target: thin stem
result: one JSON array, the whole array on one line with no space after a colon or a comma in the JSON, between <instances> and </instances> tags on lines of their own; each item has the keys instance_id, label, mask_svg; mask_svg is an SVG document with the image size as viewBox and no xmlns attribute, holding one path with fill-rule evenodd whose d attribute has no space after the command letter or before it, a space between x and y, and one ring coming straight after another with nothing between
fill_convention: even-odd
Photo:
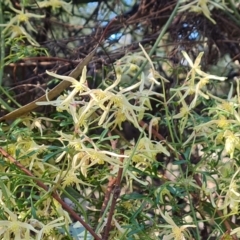
<instances>
[{"instance_id":1,"label":"thin stem","mask_svg":"<svg viewBox=\"0 0 240 240\"><path fill-rule=\"evenodd\" d=\"M236 3L232 3L234 2L231 0L229 0L229 4L231 5L231 9L233 10L234 14L237 18L239 20L235 21L237 20L234 21L239 25L240 15L237 8L236 7ZM229 14L229 16L232 16L232 14ZM228 13L227 10L226 13ZM234 19L233 17L232 19Z\"/></svg>"},{"instance_id":2,"label":"thin stem","mask_svg":"<svg viewBox=\"0 0 240 240\"><path fill-rule=\"evenodd\" d=\"M196 215L196 211L193 206L191 197L189 191L188 186L185 186L185 187L189 201L191 211L193 218L193 220L196 226L198 226L198 223ZM200 228L196 227L197 239L199 240L201 239L199 229Z\"/></svg>"},{"instance_id":3,"label":"thin stem","mask_svg":"<svg viewBox=\"0 0 240 240\"><path fill-rule=\"evenodd\" d=\"M5 49L4 38L3 29L4 28L0 27L0 47L1 45L0 50L0 86L2 86L3 82L3 70L5 54ZM0 24L4 24L3 13L2 7L2 3L0 3Z\"/></svg>"},{"instance_id":4,"label":"thin stem","mask_svg":"<svg viewBox=\"0 0 240 240\"><path fill-rule=\"evenodd\" d=\"M7 92L0 84L0 88L1 92L7 96L9 101L13 102L15 104L19 107L21 107L21 105ZM5 101L4 104L5 108L7 105L8 107L6 108L10 113L13 109L9 106L8 105ZM2 100L1 103L3 104Z\"/></svg>"},{"instance_id":5,"label":"thin stem","mask_svg":"<svg viewBox=\"0 0 240 240\"><path fill-rule=\"evenodd\" d=\"M159 44L162 39L168 28L172 22L177 12L178 8L180 4L180 0L178 0L176 5L172 13L168 19L167 23L165 24L157 39L155 43L148 54L149 56L150 58L156 50L159 45ZM148 60L145 60L145 61L142 65L139 70L134 77L133 76L132 82L135 82L138 77L143 71L148 62Z\"/></svg>"},{"instance_id":6,"label":"thin stem","mask_svg":"<svg viewBox=\"0 0 240 240\"><path fill-rule=\"evenodd\" d=\"M121 189L121 181L123 172L123 168L119 168L119 170L117 176L115 185L113 189L112 196L113 196L110 209L109 212L107 222L104 233L103 240L107 240L109 236L109 233L111 229L112 223L111 225L113 214L114 216L114 212L118 197L119 197ZM124 150L121 149L120 152L120 154L124 154ZM124 160L124 158L121 158L120 161L123 162Z\"/></svg>"}]
</instances>

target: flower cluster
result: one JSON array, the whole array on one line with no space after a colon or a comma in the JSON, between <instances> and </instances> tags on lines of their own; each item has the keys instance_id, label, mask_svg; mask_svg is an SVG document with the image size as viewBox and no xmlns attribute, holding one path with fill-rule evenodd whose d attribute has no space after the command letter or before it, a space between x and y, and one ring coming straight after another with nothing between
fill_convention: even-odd
<instances>
[{"instance_id":1,"label":"flower cluster","mask_svg":"<svg viewBox=\"0 0 240 240\"><path fill-rule=\"evenodd\" d=\"M13 236L15 240L16 239L32 239L32 236L35 235L34 239L38 240L43 239L43 238L48 236L52 230L56 228L65 224L64 219L64 217L62 216L46 224L43 223L38 220L32 219L29 220L29 222L24 222L21 218L21 216L16 214L6 206L2 199L2 193L0 190L0 206L2 213L3 216L5 216L6 220L0 220L0 237L3 237L3 239L12 239Z\"/></svg>"},{"instance_id":2,"label":"flower cluster","mask_svg":"<svg viewBox=\"0 0 240 240\"><path fill-rule=\"evenodd\" d=\"M154 85L160 83L155 79L161 77L155 70L153 64L145 51L145 56L149 59L151 68L150 74L146 75L143 73L138 81L132 85L121 89L117 91L116 88L121 83L122 77L121 72L117 71L116 80L104 89L90 89L87 84L87 70L84 66L80 81L68 76L63 76L46 71L51 76L60 79L71 82L71 91L64 95L59 96L56 100L48 101L48 91L46 94L47 102L38 102L37 105L52 105L56 107L59 112L65 111L68 112L73 121L74 127L74 135L61 132L57 132L60 136L59 140L62 142L64 148L74 148L71 161L69 161L69 153L65 150L56 158L57 163L63 159L68 159L69 165L69 169L61 173L64 186L75 185L80 191L80 185L85 183L80 179L80 173L87 178L88 170L97 164L103 164L107 163L113 166L115 172L120 168L124 168L126 166L118 159L123 158L129 158L132 154L133 149L127 149L124 155L110 151L103 150L98 146L102 143L99 141L97 145L88 135L89 127L93 121L99 126L110 131L118 127L121 131L123 121L128 121L143 134L143 138L138 143L135 149L135 153L130 160L137 168L144 169L151 166L151 164L156 158L156 154L160 152L166 155L170 154L160 142L150 140L152 134L150 128L150 137L145 136L142 127L138 124L143 117L146 110L151 110L151 105L149 99L151 95L163 96L151 90ZM151 83L150 90L144 88L147 79ZM158 117L155 121L151 121L150 125L154 126L158 125ZM129 176L137 180L133 173L126 171ZM59 174L56 179L60 178Z\"/></svg>"},{"instance_id":3,"label":"flower cluster","mask_svg":"<svg viewBox=\"0 0 240 240\"><path fill-rule=\"evenodd\" d=\"M31 18L40 19L45 17L44 15L40 15L27 12L26 11L23 7L21 10L18 10L10 6L10 9L17 14L12 18L11 19L8 23L4 24L0 24L0 27L4 27L3 34L6 36L8 36L9 40L19 36L24 35L30 43L37 46L39 45L31 36L25 29L22 24L26 24L27 27L29 32L30 31L37 32L31 24L30 21Z\"/></svg>"}]
</instances>

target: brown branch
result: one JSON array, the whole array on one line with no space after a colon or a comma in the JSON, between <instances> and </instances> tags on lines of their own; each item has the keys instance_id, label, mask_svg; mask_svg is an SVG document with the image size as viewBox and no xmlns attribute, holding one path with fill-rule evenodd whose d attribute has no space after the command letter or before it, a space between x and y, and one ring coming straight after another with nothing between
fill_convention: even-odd
<instances>
[{"instance_id":1,"label":"brown branch","mask_svg":"<svg viewBox=\"0 0 240 240\"><path fill-rule=\"evenodd\" d=\"M116 182L116 178L112 179L110 179L108 183L107 190L105 194L104 200L102 206L100 214L100 218L101 218L107 206L107 204L110 199L111 192L113 191L114 186Z\"/></svg>"},{"instance_id":2,"label":"brown branch","mask_svg":"<svg viewBox=\"0 0 240 240\"><path fill-rule=\"evenodd\" d=\"M109 235L110 230L112 225L111 226L112 219L114 212L115 207L117 202L117 200L120 194L121 188L120 189L122 176L123 170L123 168L121 167L118 172L117 178L115 180L115 185L112 191L113 197L112 202L108 215L107 223L105 229L103 236L103 240L107 240ZM120 154L124 154L124 150L122 148L120 151ZM120 161L123 162L124 158L120 158Z\"/></svg>"}]
</instances>

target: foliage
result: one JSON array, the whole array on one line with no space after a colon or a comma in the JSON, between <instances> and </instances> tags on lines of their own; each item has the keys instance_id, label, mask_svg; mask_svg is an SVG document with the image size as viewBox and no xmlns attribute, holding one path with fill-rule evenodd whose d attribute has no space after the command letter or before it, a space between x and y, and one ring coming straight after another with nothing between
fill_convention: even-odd
<instances>
[{"instance_id":1,"label":"foliage","mask_svg":"<svg viewBox=\"0 0 240 240\"><path fill-rule=\"evenodd\" d=\"M155 23L153 19L151 24L161 29L154 40L155 45L143 38L138 41L144 30L149 31L142 21L132 38L132 51L124 55L122 46L111 42L111 38L124 29L114 19L105 26L100 26L94 34L102 40L105 52L111 60L110 65L105 57L102 69L94 66L101 61L95 58L85 67L77 80L66 73L76 65L70 52L59 45L57 50L52 48L47 40L51 39L53 43L66 41L62 39L55 41L50 38L63 34L55 25L50 31L45 24L51 22L71 19L69 27L73 25L78 7L76 3L57 0L48 1L23 1L17 4L7 1L1 3L1 11L10 14L1 20L1 44L2 87L2 115L14 108L16 102L24 105L24 99L18 98L14 99L17 93L13 87L13 83L14 73L6 81L6 76L12 66L28 66L29 60L46 61L44 71L38 73L45 79L50 79L53 84L64 81L70 82L71 86L53 100L49 100L49 89L41 82L40 88L44 90L47 100L36 103L43 108L38 112L31 113L12 120L0 123L0 239L94 239L194 239L238 239L240 234L239 219L240 134L238 133L240 118L240 87L237 73L231 81L232 72L239 70L239 63L233 61L232 52L220 49L212 40L208 31L205 36L200 23L204 21L207 28L219 22L215 10L227 15L231 12L232 23L239 19L239 6L231 1L179 1L174 5L160 1L150 1L152 9L165 4L169 15L164 23ZM89 31L86 27L82 34L89 43L86 48L80 48L88 53L95 44L90 43ZM70 37L65 43L76 49L76 41L80 41L75 35L74 40ZM137 12L144 15L145 1L140 1ZM182 12L189 10L191 17L176 23L178 19L183 18ZM174 37L179 46L175 48L165 43ZM193 42L207 38L203 45L193 46ZM173 21L181 28L177 32L172 31ZM126 14L129 21L136 17L135 12ZM218 59L213 59L214 49L220 51ZM46 41L41 42L43 28L48 33L44 35ZM89 5L81 5L85 10L83 14L89 14L86 9ZM188 38L194 33L198 35L193 40ZM129 4L123 0L124 11ZM99 2L98 11L105 10ZM175 59L166 56L174 52ZM34 95L39 93L39 89L34 88ZM139 42L133 49L135 39ZM99 48L96 55L103 54ZM86 25L93 24L92 18ZM28 77L36 80L36 75ZM74 57L80 56L78 51ZM49 105L51 110L45 111ZM188 40L189 46L183 41ZM229 58L231 63L224 61ZM69 32L64 31L63 36Z\"/></svg>"}]
</instances>

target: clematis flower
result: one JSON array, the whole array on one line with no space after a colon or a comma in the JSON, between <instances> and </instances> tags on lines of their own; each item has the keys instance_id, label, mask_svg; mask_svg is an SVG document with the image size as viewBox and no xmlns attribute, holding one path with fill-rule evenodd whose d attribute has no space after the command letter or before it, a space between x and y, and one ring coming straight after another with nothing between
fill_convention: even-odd
<instances>
[{"instance_id":1,"label":"clematis flower","mask_svg":"<svg viewBox=\"0 0 240 240\"><path fill-rule=\"evenodd\" d=\"M10 40L15 39L17 37L21 36L25 36L29 43L36 46L39 46L39 44L32 38L30 34L28 34L24 28L24 27L16 25L11 25L13 26L10 26L8 31L5 33L5 37L9 40L7 41L10 42Z\"/></svg>"},{"instance_id":2,"label":"clematis flower","mask_svg":"<svg viewBox=\"0 0 240 240\"><path fill-rule=\"evenodd\" d=\"M139 141L134 151L134 155L130 158L134 164L135 168L139 169L143 171L147 168L152 166L152 165L156 160L156 156L158 153L162 153L167 156L171 155L170 154L168 150L160 143L162 142L150 140L148 137L144 137L139 140ZM125 150L126 154L131 156L132 152L132 150ZM129 176L131 177L138 174L134 172Z\"/></svg>"},{"instance_id":3,"label":"clematis flower","mask_svg":"<svg viewBox=\"0 0 240 240\"><path fill-rule=\"evenodd\" d=\"M39 2L38 3L38 7L43 8L51 7L53 10L54 12L57 9L62 8L67 12L71 14L68 9L69 6L71 6L71 1L67 3L67 2L60 0L45 0L47 1Z\"/></svg>"},{"instance_id":4,"label":"clematis flower","mask_svg":"<svg viewBox=\"0 0 240 240\"><path fill-rule=\"evenodd\" d=\"M180 108L180 112L172 117L174 119L180 119L180 133L183 133L184 130L188 120L189 116L193 116L191 114L191 107L188 106L185 100L185 98L184 100L181 92L178 92L179 98L183 100L181 101L182 107Z\"/></svg>"},{"instance_id":5,"label":"clematis flower","mask_svg":"<svg viewBox=\"0 0 240 240\"><path fill-rule=\"evenodd\" d=\"M151 96L162 98L164 98L164 95L160 93L153 91L152 90L153 87L155 82L153 81L150 87L150 88L145 89L146 75L142 72L140 84L138 84L134 87L139 88L137 91L132 91L128 93L127 94L127 98L129 102L133 101L137 102L137 104L142 110L138 112L138 121L142 120L145 110L152 110L151 102L150 100ZM123 93L127 91L127 89L123 89L120 93Z\"/></svg>"},{"instance_id":6,"label":"clematis flower","mask_svg":"<svg viewBox=\"0 0 240 240\"><path fill-rule=\"evenodd\" d=\"M211 129L215 128L215 125L217 125L217 127L221 129L225 129L232 124L236 124L239 123L235 120L233 120L229 119L229 120L223 115L221 115L217 118L219 119L212 120L208 122L201 124L195 127L195 130L199 131L200 130L204 128L202 127L209 127ZM228 133L227 136L225 133L225 137L227 137Z\"/></svg>"},{"instance_id":7,"label":"clematis flower","mask_svg":"<svg viewBox=\"0 0 240 240\"><path fill-rule=\"evenodd\" d=\"M165 216L159 208L160 213L163 218L168 224L161 225L159 226L165 229L169 229L169 231L167 230L165 230L169 233L164 234L163 239L164 240L172 240L170 239L179 240L184 240L187 238L185 237L190 237L190 234L187 228L192 227L197 227L194 225L184 225L180 226L180 227L176 225L176 224L173 220L166 211L165 214Z\"/></svg>"},{"instance_id":8,"label":"clematis flower","mask_svg":"<svg viewBox=\"0 0 240 240\"><path fill-rule=\"evenodd\" d=\"M75 101L74 96L75 98L75 95L83 93L91 90L87 87L86 76L87 71L86 66L83 68L82 75L79 81L78 81L72 77L59 75L48 71L46 71L49 75L54 77L60 79L71 82L72 83L71 87L74 89L66 95L60 95L56 100L50 101L48 98L48 93L46 90L46 95L47 101L39 102L35 103L38 105L52 105L56 107L57 107L57 111L61 112L65 110L69 112L73 117L75 124L79 123L79 117L81 117L77 113L76 105L80 104L84 104L84 102L79 101ZM88 110L92 107L88 104Z\"/></svg>"},{"instance_id":9,"label":"clematis flower","mask_svg":"<svg viewBox=\"0 0 240 240\"><path fill-rule=\"evenodd\" d=\"M133 123L133 125L141 131L142 130L138 122L139 121L138 117L138 113L143 111L143 107L132 105L129 101L126 92L131 90L140 85L140 83L138 83L121 91L118 93L114 93L114 88L118 83L121 79L121 75L117 75L117 80L110 86L104 90L100 89L94 89L80 95L90 95L91 99L79 118L82 119L86 113L90 111L95 112L97 108L100 108L103 112L98 122L99 127L102 123L105 127L109 127L113 125L115 126L121 124L120 119L124 119L123 117L114 120L114 116L121 116L125 115L125 119Z\"/></svg>"},{"instance_id":10,"label":"clematis flower","mask_svg":"<svg viewBox=\"0 0 240 240\"><path fill-rule=\"evenodd\" d=\"M16 13L16 16L11 19L7 24L0 24L0 26L4 26L5 27L3 31L4 35L12 26L14 26L15 22L18 26L22 23L25 23L30 30L36 32L37 32L36 29L33 28L29 21L30 18L44 18L45 16L46 15L41 15L25 12L24 13L24 8L20 9L22 10L18 10L10 6L10 9Z\"/></svg>"},{"instance_id":11,"label":"clematis flower","mask_svg":"<svg viewBox=\"0 0 240 240\"><path fill-rule=\"evenodd\" d=\"M203 52L199 53L199 54L194 62L193 62L185 51L181 51L188 64L191 69L190 70L187 75L186 80L182 87L181 87L177 89L170 89L173 91L178 92L183 91L185 92L179 102L180 103L188 96L194 94L194 98L189 107L191 109L195 107L197 102L198 97L201 96L205 98L205 99L209 99L209 96L202 91L202 88L208 83L210 79L214 79L216 80L223 81L227 78L223 77L220 77L206 73L205 72L201 70L201 64L200 66L202 55L203 57ZM199 82L197 84L195 83L196 79L199 79Z\"/></svg>"},{"instance_id":12,"label":"clematis flower","mask_svg":"<svg viewBox=\"0 0 240 240\"><path fill-rule=\"evenodd\" d=\"M230 235L235 235L235 233L237 237L240 238L240 227L238 227L234 229L230 232ZM232 237L228 239L234 239ZM226 239L228 238L224 238L222 239Z\"/></svg>"},{"instance_id":13,"label":"clematis flower","mask_svg":"<svg viewBox=\"0 0 240 240\"><path fill-rule=\"evenodd\" d=\"M47 224L46 225L39 221L34 219L34 220L31 221L31 223L41 228L37 235L36 240L45 239L47 239L43 237L48 237L46 236L50 235L51 231L55 228L65 225L64 218L63 216L60 217L52 221Z\"/></svg>"},{"instance_id":14,"label":"clematis flower","mask_svg":"<svg viewBox=\"0 0 240 240\"><path fill-rule=\"evenodd\" d=\"M149 139L152 139L152 132L153 126L157 131L158 133L159 127L159 123L161 119L159 118L161 117L154 117L150 120L149 127L149 131L148 129L149 133Z\"/></svg>"},{"instance_id":15,"label":"clematis flower","mask_svg":"<svg viewBox=\"0 0 240 240\"><path fill-rule=\"evenodd\" d=\"M150 89L152 89L154 85L154 84L159 85L161 84L155 79L157 78L161 78L160 74L155 70L153 63L149 56L141 44L139 42L139 45L141 48L145 56L149 62L149 63L151 67L150 72L147 78L148 80L151 84ZM167 80L163 78L165 80L168 82Z\"/></svg>"},{"instance_id":16,"label":"clematis flower","mask_svg":"<svg viewBox=\"0 0 240 240\"><path fill-rule=\"evenodd\" d=\"M198 0L190 1L191 2L187 4L185 3L189 1L184 0L181 0L181 2L185 5L179 8L179 12L186 12L186 11L202 13L213 23L216 24L215 20L212 17L211 19L211 14L210 10L211 10L214 8L222 9L223 10L227 10L231 12L233 11L227 7L224 0L213 0L215 1L209 0Z\"/></svg>"},{"instance_id":17,"label":"clematis flower","mask_svg":"<svg viewBox=\"0 0 240 240\"><path fill-rule=\"evenodd\" d=\"M77 80L73 78L72 77L59 75L48 71L46 71L47 74L56 78L71 82L72 83L71 88L72 86L73 90L61 103L61 105L69 104L70 102L74 97L77 93L81 93L87 91L89 91L89 87L88 89L87 84L86 76L87 70L86 66L84 66L80 80L80 81ZM41 105L43 105L42 103Z\"/></svg>"},{"instance_id":18,"label":"clematis flower","mask_svg":"<svg viewBox=\"0 0 240 240\"><path fill-rule=\"evenodd\" d=\"M123 113L128 121L129 121L137 128L141 131L142 131L141 127L139 125L139 119L137 116L139 112L143 111L144 108L139 106L135 106L129 103L129 101L125 95L120 93L117 94L112 96L106 108L104 107L105 108L101 118L100 119L98 125L102 125L107 115L110 111L110 109L114 111L116 115L123 115ZM103 100L104 102L109 98L107 97L104 99Z\"/></svg>"},{"instance_id":19,"label":"clematis flower","mask_svg":"<svg viewBox=\"0 0 240 240\"><path fill-rule=\"evenodd\" d=\"M224 200L223 204L220 205L218 209L221 210L223 210L223 214L228 216L229 212L228 214L229 209L231 210L230 214L234 214L236 214L239 212L240 194L238 187L238 175L240 171L240 168L238 168L238 169L236 172L232 177L230 184L227 185L222 191L222 195L224 196Z\"/></svg>"},{"instance_id":20,"label":"clematis flower","mask_svg":"<svg viewBox=\"0 0 240 240\"><path fill-rule=\"evenodd\" d=\"M35 118L30 116L26 116L28 117L23 118L23 124L29 128L27 129L33 130L34 128L38 128L41 134L42 137L43 133L43 130L47 128L42 124L42 120L48 121L51 122L51 121L54 122L58 122L58 120L54 120L50 118L42 117Z\"/></svg>"},{"instance_id":21,"label":"clematis flower","mask_svg":"<svg viewBox=\"0 0 240 240\"><path fill-rule=\"evenodd\" d=\"M200 52L196 59L194 63L193 62L185 51L182 51L182 53L184 57L188 63L191 69L189 73L190 75L191 73L191 80L194 80L197 74L198 75L201 77L206 78L205 80L206 82L206 79L214 79L218 80L223 81L227 78L223 77L219 77L214 75L208 74L204 72L200 69L201 67L200 62L201 64L201 59L204 53L205 52Z\"/></svg>"},{"instance_id":22,"label":"clematis flower","mask_svg":"<svg viewBox=\"0 0 240 240\"><path fill-rule=\"evenodd\" d=\"M228 155L229 154L231 159L232 158L234 157L234 152L236 148L240 149L240 135L236 133L235 135L232 131L229 130L227 130L225 131L223 136L225 137L225 149Z\"/></svg>"},{"instance_id":23,"label":"clematis flower","mask_svg":"<svg viewBox=\"0 0 240 240\"><path fill-rule=\"evenodd\" d=\"M80 173L75 169L73 168L68 171L63 171L64 176L65 175L63 179L62 186L64 189L67 186L74 186L72 185L76 186L77 189L80 193L81 191L80 185L81 186L85 185L89 186L93 186L90 184L88 184L81 180L80 179Z\"/></svg>"},{"instance_id":24,"label":"clematis flower","mask_svg":"<svg viewBox=\"0 0 240 240\"><path fill-rule=\"evenodd\" d=\"M34 228L31 224L24 222L22 222L20 221L18 216L4 205L2 201L1 202L1 206L6 215L8 215L8 220L1 220L0 223L0 236L3 236L3 239L11 239L13 233L14 237L14 239L30 239L30 231L37 233L40 232Z\"/></svg>"}]
</instances>

